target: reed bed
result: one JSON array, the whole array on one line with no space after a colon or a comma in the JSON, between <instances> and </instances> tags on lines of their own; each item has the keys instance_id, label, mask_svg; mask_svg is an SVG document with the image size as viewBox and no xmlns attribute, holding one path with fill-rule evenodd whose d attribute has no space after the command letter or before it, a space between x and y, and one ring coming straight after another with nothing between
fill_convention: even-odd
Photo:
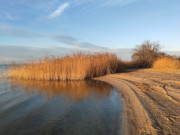
<instances>
[{"instance_id":1,"label":"reed bed","mask_svg":"<svg viewBox=\"0 0 180 135\"><path fill-rule=\"evenodd\" d=\"M42 58L35 62L31 62L27 64L16 66L11 65L9 70L8 77L13 78L21 79L46 80L83 80L87 78L95 77L104 75L117 72L118 71L123 69L123 63L119 60L115 54L105 53L86 54L80 53L74 53L73 55L69 55L62 57L48 57Z\"/></svg>"},{"instance_id":2,"label":"reed bed","mask_svg":"<svg viewBox=\"0 0 180 135\"><path fill-rule=\"evenodd\" d=\"M172 57L164 57L160 58L156 61L155 62L153 65L153 68L157 69L166 70L180 70L180 60L177 59Z\"/></svg>"}]
</instances>

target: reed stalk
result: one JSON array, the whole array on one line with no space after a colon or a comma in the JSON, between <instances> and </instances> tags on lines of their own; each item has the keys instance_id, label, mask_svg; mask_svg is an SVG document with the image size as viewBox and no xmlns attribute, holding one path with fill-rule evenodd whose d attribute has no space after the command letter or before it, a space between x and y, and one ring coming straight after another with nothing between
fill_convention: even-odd
<instances>
[{"instance_id":1,"label":"reed stalk","mask_svg":"<svg viewBox=\"0 0 180 135\"><path fill-rule=\"evenodd\" d=\"M83 80L87 78L95 77L104 75L117 72L118 68L118 67L123 66L123 65L120 60L119 61L117 57L115 54L105 53L86 54L80 53L73 53L73 55L69 55L62 57L53 57L55 56L40 58L38 61L34 62L34 61L30 63L18 66L11 65L8 73L8 77L12 78L23 79L44 80Z\"/></svg>"}]
</instances>

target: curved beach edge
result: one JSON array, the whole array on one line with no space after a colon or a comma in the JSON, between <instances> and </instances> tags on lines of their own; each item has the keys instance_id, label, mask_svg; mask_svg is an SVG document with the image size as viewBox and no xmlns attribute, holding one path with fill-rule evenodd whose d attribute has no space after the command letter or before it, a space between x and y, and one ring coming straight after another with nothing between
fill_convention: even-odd
<instances>
[{"instance_id":1,"label":"curved beach edge","mask_svg":"<svg viewBox=\"0 0 180 135\"><path fill-rule=\"evenodd\" d=\"M122 73L117 74L113 74L107 75L102 77L94 78L96 80L100 80L108 83L115 87L118 92L124 100L125 105L124 108L124 117L123 124L124 130L122 134L130 134L134 135L147 134L155 134L162 135L166 134L179 135L180 131L180 75L180 71L165 71L167 72L151 69L140 69L138 70L133 70Z\"/></svg>"},{"instance_id":2,"label":"curved beach edge","mask_svg":"<svg viewBox=\"0 0 180 135\"><path fill-rule=\"evenodd\" d=\"M137 87L132 84L129 83L129 82L107 75L109 76L105 76L96 78L93 79L106 82L112 85L118 92L124 100L125 105L124 107L123 126L123 130L121 134L127 135L131 135L150 134L156 134L156 130L153 128L151 119L150 118L147 112L143 106L134 92L134 88L135 89L139 91Z\"/></svg>"}]
</instances>

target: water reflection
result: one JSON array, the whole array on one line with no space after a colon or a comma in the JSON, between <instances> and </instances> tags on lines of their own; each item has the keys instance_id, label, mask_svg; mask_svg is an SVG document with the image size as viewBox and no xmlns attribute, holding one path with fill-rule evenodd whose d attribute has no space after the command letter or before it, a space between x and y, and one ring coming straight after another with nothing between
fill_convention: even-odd
<instances>
[{"instance_id":1,"label":"water reflection","mask_svg":"<svg viewBox=\"0 0 180 135\"><path fill-rule=\"evenodd\" d=\"M103 83L99 81L91 81L93 80L85 81L59 81L61 82L55 81L44 81L28 80L30 81L24 80L11 80L10 83L13 90L14 85L18 85L23 88L26 92L32 91L37 92L40 94L46 94L47 98L52 98L56 96L62 95L67 97L70 99L77 101L81 99L89 98L93 96L95 98L99 99L103 98L107 98L109 97L111 92L112 86L109 85L105 83Z\"/></svg>"},{"instance_id":2,"label":"water reflection","mask_svg":"<svg viewBox=\"0 0 180 135\"><path fill-rule=\"evenodd\" d=\"M86 81L58 82L42 81L8 80L4 80L0 85L0 135L25 135L23 134L32 135L98 135L116 135L120 133L122 129L122 114L123 102L116 90L112 88L109 84L97 81Z\"/></svg>"}]
</instances>

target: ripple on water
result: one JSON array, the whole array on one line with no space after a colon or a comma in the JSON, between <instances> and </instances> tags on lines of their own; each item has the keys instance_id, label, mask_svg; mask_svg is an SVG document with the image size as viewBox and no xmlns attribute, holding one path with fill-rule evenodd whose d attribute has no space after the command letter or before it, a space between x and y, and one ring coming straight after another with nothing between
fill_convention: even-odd
<instances>
[{"instance_id":1,"label":"ripple on water","mask_svg":"<svg viewBox=\"0 0 180 135\"><path fill-rule=\"evenodd\" d=\"M7 88L8 92L0 94L0 134L12 135L17 134L39 134L37 135L44 134L83 135L87 135L90 134L97 135L101 134L106 135L115 135L119 133L122 128L122 114L123 102L121 98L115 89L111 86L105 83L97 81L86 81L64 82L35 81L34 81L13 80L5 83L7 86L5 88L1 82L0 86L0 91L6 91L3 89Z\"/></svg>"}]
</instances>

